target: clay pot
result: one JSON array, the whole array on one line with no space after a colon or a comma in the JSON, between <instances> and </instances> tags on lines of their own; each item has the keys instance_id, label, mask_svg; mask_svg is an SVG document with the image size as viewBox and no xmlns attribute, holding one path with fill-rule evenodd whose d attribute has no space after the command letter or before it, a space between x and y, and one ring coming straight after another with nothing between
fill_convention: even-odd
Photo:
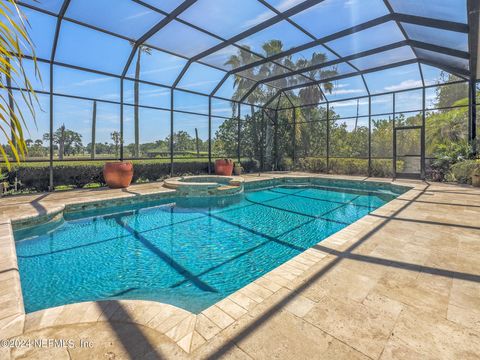
<instances>
[{"instance_id":1,"label":"clay pot","mask_svg":"<svg viewBox=\"0 0 480 360\"><path fill-rule=\"evenodd\" d=\"M215 174L218 175L227 176L231 176L233 171L233 161L230 159L217 159L215 162Z\"/></svg>"},{"instance_id":2,"label":"clay pot","mask_svg":"<svg viewBox=\"0 0 480 360\"><path fill-rule=\"evenodd\" d=\"M122 161L118 162L106 162L104 166L103 173L105 181L110 188L124 188L128 187L131 183L133 176L133 165L131 162Z\"/></svg>"}]
</instances>

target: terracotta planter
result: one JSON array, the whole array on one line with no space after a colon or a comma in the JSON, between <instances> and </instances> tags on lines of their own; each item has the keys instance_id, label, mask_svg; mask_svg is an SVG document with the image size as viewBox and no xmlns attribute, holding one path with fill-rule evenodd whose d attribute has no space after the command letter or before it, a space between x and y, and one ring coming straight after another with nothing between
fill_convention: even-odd
<instances>
[{"instance_id":1,"label":"terracotta planter","mask_svg":"<svg viewBox=\"0 0 480 360\"><path fill-rule=\"evenodd\" d=\"M128 187L131 183L133 176L133 164L130 162L106 162L104 166L103 173L105 181L110 188L124 188Z\"/></svg>"},{"instance_id":2,"label":"terracotta planter","mask_svg":"<svg viewBox=\"0 0 480 360\"><path fill-rule=\"evenodd\" d=\"M215 162L215 174L218 175L227 176L231 176L233 171L233 161L229 159L217 159Z\"/></svg>"}]
</instances>

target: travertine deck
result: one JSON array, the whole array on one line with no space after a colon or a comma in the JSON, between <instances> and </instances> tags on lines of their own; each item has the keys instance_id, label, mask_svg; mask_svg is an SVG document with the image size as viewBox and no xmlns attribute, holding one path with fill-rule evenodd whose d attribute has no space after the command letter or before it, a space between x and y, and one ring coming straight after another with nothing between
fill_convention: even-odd
<instances>
[{"instance_id":1,"label":"travertine deck","mask_svg":"<svg viewBox=\"0 0 480 360\"><path fill-rule=\"evenodd\" d=\"M480 190L469 187L401 181L415 188L332 236L198 315L168 305L142 301L117 301L77 304L45 310L24 316L18 285L17 263L12 261L10 220L60 210L67 204L163 191L161 184L146 184L133 186L126 191L116 190L80 191L0 199L0 338L74 340L76 347L46 347L0 348L0 358L99 358L103 359L210 358L361 359L478 359L480 352ZM78 346L81 339L93 341L93 348ZM288 176L284 174L266 174L261 177ZM246 181L256 181L259 176L247 176Z\"/></svg>"}]
</instances>

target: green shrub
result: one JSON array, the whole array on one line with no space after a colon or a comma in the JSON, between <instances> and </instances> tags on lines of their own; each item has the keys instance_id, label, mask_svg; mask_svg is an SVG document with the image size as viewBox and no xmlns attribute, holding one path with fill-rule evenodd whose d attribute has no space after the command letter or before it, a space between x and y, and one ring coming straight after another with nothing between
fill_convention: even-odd
<instances>
[{"instance_id":1,"label":"green shrub","mask_svg":"<svg viewBox=\"0 0 480 360\"><path fill-rule=\"evenodd\" d=\"M330 173L336 174L351 175L368 175L368 160L366 159L339 158L334 158L329 160L329 165Z\"/></svg>"},{"instance_id":2,"label":"green shrub","mask_svg":"<svg viewBox=\"0 0 480 360\"><path fill-rule=\"evenodd\" d=\"M56 190L63 190L73 188L88 188L105 185L103 177L103 168L104 162L100 161L89 162L87 161L77 162L63 162L55 163L54 168L54 185ZM27 191L40 192L48 190L49 182L49 168L48 163L25 163L14 166L10 172L5 173L8 182L13 184L16 178L21 183L17 186L19 191ZM170 162L158 161L140 160L142 161L133 161L134 165L134 172L133 183L141 183L162 180L170 175ZM189 175L196 175L208 173L208 162L202 161L175 161L173 168L174 176ZM241 163L247 173L258 169L256 162L246 160ZM212 164L212 172L215 166Z\"/></svg>"},{"instance_id":3,"label":"green shrub","mask_svg":"<svg viewBox=\"0 0 480 360\"><path fill-rule=\"evenodd\" d=\"M329 161L329 173L333 174L354 175L368 175L368 159L338 158L331 158ZM302 158L298 160L296 168L300 171L319 173L327 173L327 161L325 157L309 157L307 158ZM378 177L389 177L393 176L392 165L392 160L388 159L372 159L371 168L371 176ZM402 161L397 161L397 169L402 170L404 165Z\"/></svg>"},{"instance_id":4,"label":"green shrub","mask_svg":"<svg viewBox=\"0 0 480 360\"><path fill-rule=\"evenodd\" d=\"M372 159L371 164L371 176L376 177L393 177L393 171L392 160L388 159ZM397 162L397 169L399 164Z\"/></svg>"},{"instance_id":5,"label":"green shrub","mask_svg":"<svg viewBox=\"0 0 480 360\"><path fill-rule=\"evenodd\" d=\"M435 159L430 166L429 177L434 181L441 181L448 180L450 170L454 164L461 162L469 158L472 150L470 144L465 140L455 143L442 144L437 147L437 150L434 155Z\"/></svg>"},{"instance_id":6,"label":"green shrub","mask_svg":"<svg viewBox=\"0 0 480 360\"><path fill-rule=\"evenodd\" d=\"M282 171L290 171L294 169L293 161L292 158L288 157L283 157L279 162L279 170Z\"/></svg>"},{"instance_id":7,"label":"green shrub","mask_svg":"<svg viewBox=\"0 0 480 360\"><path fill-rule=\"evenodd\" d=\"M324 173L328 172L327 171L327 163L326 158L314 157L309 157L307 158L302 158L298 159L296 168L300 171Z\"/></svg>"},{"instance_id":8,"label":"green shrub","mask_svg":"<svg viewBox=\"0 0 480 360\"><path fill-rule=\"evenodd\" d=\"M446 176L445 180L452 182L456 182L466 184L471 184L472 176L475 171L480 171L480 160L465 160L452 165L449 171Z\"/></svg>"}]
</instances>

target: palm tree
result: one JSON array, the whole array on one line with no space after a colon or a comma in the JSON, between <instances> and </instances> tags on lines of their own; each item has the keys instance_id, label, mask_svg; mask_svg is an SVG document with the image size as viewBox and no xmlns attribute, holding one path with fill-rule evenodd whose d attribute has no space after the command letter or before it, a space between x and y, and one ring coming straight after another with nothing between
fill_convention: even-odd
<instances>
[{"instance_id":1,"label":"palm tree","mask_svg":"<svg viewBox=\"0 0 480 360\"><path fill-rule=\"evenodd\" d=\"M332 82L326 81L317 86L310 86L302 88L299 92L298 98L302 104L316 104L325 100L324 93L331 93L334 87ZM300 82L308 79L316 81L326 80L338 74L335 67L328 69L323 69L321 68L310 70L303 75L299 75L303 78L298 80ZM306 68L310 66L321 65L327 61L327 56L322 53L313 53L309 59L298 59L293 68L298 69ZM307 79L305 79L306 75Z\"/></svg>"},{"instance_id":2,"label":"palm tree","mask_svg":"<svg viewBox=\"0 0 480 360\"><path fill-rule=\"evenodd\" d=\"M134 157L136 158L140 157L139 128L139 81L141 70L141 57L142 53L149 55L151 55L151 48L144 45L140 45L137 50L137 54L135 72L134 95L134 136L135 140L134 153Z\"/></svg>"},{"instance_id":3,"label":"palm tree","mask_svg":"<svg viewBox=\"0 0 480 360\"><path fill-rule=\"evenodd\" d=\"M322 69L314 69L292 76L287 73L327 62L327 55L321 53L313 53L309 59L303 58L294 61L291 55L283 57L275 61L271 61L236 74L234 84L234 91L233 99L238 100L244 96L246 92L250 90L255 81L265 80L266 85L258 85L245 100L251 104L258 103L264 103L273 97L277 91L287 87L317 80L326 80L320 85L315 85L302 88L296 95L292 90L286 94L295 105L308 104L316 104L325 100L324 93L331 93L333 89L333 83L327 80L337 74L336 68ZM231 56L225 64L234 69L254 62L255 58L248 47L244 46L245 50L240 49L238 53ZM279 40L269 40L262 45L263 57L269 57L283 52L283 43ZM273 132L271 123L267 121L264 131L266 132L265 144L267 154L266 163L269 168L268 154L271 153ZM297 125L295 135L298 140L307 129L301 128L305 125ZM276 80L274 86L268 86L268 78L285 74L286 76ZM293 125L293 113L288 111L284 118L288 124ZM279 105L291 106L290 101L283 95L279 100ZM296 114L297 122L303 124L302 120L303 112L297 109ZM254 114L253 104L251 113Z\"/></svg>"},{"instance_id":4,"label":"palm tree","mask_svg":"<svg viewBox=\"0 0 480 360\"><path fill-rule=\"evenodd\" d=\"M234 85L235 91L233 97L234 100L240 100L247 91L251 88L252 84L252 79L255 79L254 68L249 68L240 74L235 76ZM257 59L255 55L251 52L249 47L245 46L245 50L243 49L239 49L238 53L234 55L231 55L229 59L224 64L234 69L252 63ZM259 92L255 91L247 97L247 101L251 103L255 103L258 99Z\"/></svg>"},{"instance_id":5,"label":"palm tree","mask_svg":"<svg viewBox=\"0 0 480 360\"><path fill-rule=\"evenodd\" d=\"M115 149L115 156L118 157L119 144L120 144L121 137L120 132L116 131L115 131L110 134L111 138L114 143Z\"/></svg>"},{"instance_id":6,"label":"palm tree","mask_svg":"<svg viewBox=\"0 0 480 360\"><path fill-rule=\"evenodd\" d=\"M19 162L25 158L27 148L24 137L24 128L28 130L24 116L11 90L12 82L14 87L19 88L18 92L27 106L27 110L35 122L35 104L39 105L38 100L25 71L23 61L24 49L32 54L35 70L35 76L41 79L37 64L34 47L27 30L26 18L13 1L0 0L1 25L0 50L0 89L7 93L6 97L0 90L0 131L4 134L11 152L15 161ZM11 166L5 146L0 144L0 152L9 170ZM17 83L16 77L20 79Z\"/></svg>"}]
</instances>

